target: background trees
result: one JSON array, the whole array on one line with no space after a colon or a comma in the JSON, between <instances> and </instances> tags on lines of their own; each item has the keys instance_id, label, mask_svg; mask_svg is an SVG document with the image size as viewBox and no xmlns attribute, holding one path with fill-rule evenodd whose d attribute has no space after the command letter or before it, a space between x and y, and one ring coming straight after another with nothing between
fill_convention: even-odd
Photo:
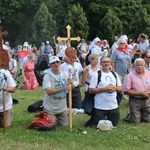
<instances>
[{"instance_id":1,"label":"background trees","mask_svg":"<svg viewBox=\"0 0 150 150\"><path fill-rule=\"evenodd\" d=\"M23 44L24 41L28 41L32 43L36 43L39 44L43 41L49 40L49 41L53 42L53 36L66 36L66 25L70 24L72 28L71 31L72 36L79 36L88 40L92 40L97 36L103 39L108 39L111 44L112 40L112 37L117 34L118 36L122 34L126 34L130 37L128 38L137 39L138 33L143 32L149 35L150 33L149 25L150 11L150 4L149 0L111 0L97 0L93 1L89 0L38 0L18 0L10 0L8 1L4 0L0 0L0 18L2 21L1 25L3 26L4 30L7 30L10 34L4 39L9 41L11 45Z\"/></svg>"},{"instance_id":2,"label":"background trees","mask_svg":"<svg viewBox=\"0 0 150 150\"><path fill-rule=\"evenodd\" d=\"M79 37L87 39L89 32L89 27L86 15L85 14L85 13L80 5L81 4L75 4L71 6L68 11L68 14L66 15L64 25L67 26L69 24L71 27L71 35L74 37L81 36ZM77 42L73 42L71 43L75 43Z\"/></svg>"},{"instance_id":3,"label":"background trees","mask_svg":"<svg viewBox=\"0 0 150 150\"><path fill-rule=\"evenodd\" d=\"M122 33L123 28L122 23L113 11L109 10L108 11L104 17L100 22L101 31L100 29L99 33L100 32L99 34L101 38L102 37L103 39L107 38L108 41L111 42L114 40L114 36L119 35L123 34ZM114 43L109 43L112 44ZM103 30L102 28L103 26ZM104 32L101 32L102 31Z\"/></svg>"},{"instance_id":4,"label":"background trees","mask_svg":"<svg viewBox=\"0 0 150 150\"><path fill-rule=\"evenodd\" d=\"M39 8L35 16L34 17L32 27L32 34L31 39L30 39L32 43L40 44L42 42L46 40L51 41L49 42L53 43L52 38L53 36L57 34L57 32L56 21L52 18L54 18L52 13L50 13L47 7L44 3L42 3Z\"/></svg>"}]
</instances>

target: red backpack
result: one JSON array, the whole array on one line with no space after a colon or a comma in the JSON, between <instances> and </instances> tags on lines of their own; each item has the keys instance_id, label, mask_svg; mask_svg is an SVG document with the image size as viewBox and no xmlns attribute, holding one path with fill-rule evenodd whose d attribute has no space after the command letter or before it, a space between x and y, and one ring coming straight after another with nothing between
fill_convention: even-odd
<instances>
[{"instance_id":1,"label":"red backpack","mask_svg":"<svg viewBox=\"0 0 150 150\"><path fill-rule=\"evenodd\" d=\"M50 115L47 111L43 111L39 114L37 114L33 117L39 118L37 119L32 121L30 125L27 127L26 128L26 129L30 129L40 131L49 131L54 130L56 129L56 125L54 121L52 119Z\"/></svg>"}]
</instances>

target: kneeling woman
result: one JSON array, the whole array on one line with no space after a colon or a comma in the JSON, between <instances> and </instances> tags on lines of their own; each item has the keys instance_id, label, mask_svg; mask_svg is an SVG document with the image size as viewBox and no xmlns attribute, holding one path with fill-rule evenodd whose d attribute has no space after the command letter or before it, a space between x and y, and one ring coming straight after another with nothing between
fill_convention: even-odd
<instances>
[{"instance_id":1,"label":"kneeling woman","mask_svg":"<svg viewBox=\"0 0 150 150\"><path fill-rule=\"evenodd\" d=\"M21 88L25 90L34 90L38 89L39 85L37 81L36 77L34 73L34 68L35 64L34 63L35 59L35 55L32 53L28 55L28 60L24 63L22 72L23 78L23 84Z\"/></svg>"}]
</instances>

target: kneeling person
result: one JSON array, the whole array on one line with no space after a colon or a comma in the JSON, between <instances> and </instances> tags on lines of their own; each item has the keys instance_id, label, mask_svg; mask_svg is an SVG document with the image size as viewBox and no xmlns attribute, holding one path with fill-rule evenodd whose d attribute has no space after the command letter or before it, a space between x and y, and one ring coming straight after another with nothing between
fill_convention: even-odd
<instances>
[{"instance_id":1,"label":"kneeling person","mask_svg":"<svg viewBox=\"0 0 150 150\"><path fill-rule=\"evenodd\" d=\"M94 101L94 112L92 116L94 120L94 124L97 125L99 121L99 120L103 120L106 118L112 122L113 126L117 126L120 116L118 105L116 97L117 96L117 92L121 92L122 90L122 88L120 80L117 74L116 72L116 74L117 78L116 79L110 70L109 70L111 66L111 62L109 57L106 56L101 58L101 67L102 65L101 74L101 79L97 86L98 75L97 72L93 75L90 81L89 92L95 94Z\"/></svg>"},{"instance_id":2,"label":"kneeling person","mask_svg":"<svg viewBox=\"0 0 150 150\"><path fill-rule=\"evenodd\" d=\"M5 119L6 123L6 128L9 128L11 125L13 118L13 112L12 107L13 103L11 93L14 93L15 91L16 84L12 76L8 70L0 69L0 77L1 77L0 81L2 86L0 88L0 127L4 127L4 111L5 111L5 115L6 115ZM5 110L3 108L3 92L4 90L5 98ZM2 84L3 80L4 82L4 87Z\"/></svg>"},{"instance_id":3,"label":"kneeling person","mask_svg":"<svg viewBox=\"0 0 150 150\"><path fill-rule=\"evenodd\" d=\"M43 89L45 93L43 102L44 110L47 110L57 125L65 126L68 125L68 117L66 99L66 92L69 91L68 80L68 76L67 72L61 71L60 68L60 61L58 57L56 56L51 56L50 59L50 68L44 71L45 74L43 80Z\"/></svg>"}]
</instances>

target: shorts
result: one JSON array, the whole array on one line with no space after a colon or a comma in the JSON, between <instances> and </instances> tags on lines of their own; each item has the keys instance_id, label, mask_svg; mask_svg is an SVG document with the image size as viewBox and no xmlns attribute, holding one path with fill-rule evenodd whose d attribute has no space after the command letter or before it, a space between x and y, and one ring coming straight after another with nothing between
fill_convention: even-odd
<instances>
[{"instance_id":1,"label":"shorts","mask_svg":"<svg viewBox=\"0 0 150 150\"><path fill-rule=\"evenodd\" d=\"M11 126L13 118L13 110L11 109L5 111L6 124L6 128L9 128ZM4 119L3 112L0 112L0 127L4 127Z\"/></svg>"}]
</instances>

